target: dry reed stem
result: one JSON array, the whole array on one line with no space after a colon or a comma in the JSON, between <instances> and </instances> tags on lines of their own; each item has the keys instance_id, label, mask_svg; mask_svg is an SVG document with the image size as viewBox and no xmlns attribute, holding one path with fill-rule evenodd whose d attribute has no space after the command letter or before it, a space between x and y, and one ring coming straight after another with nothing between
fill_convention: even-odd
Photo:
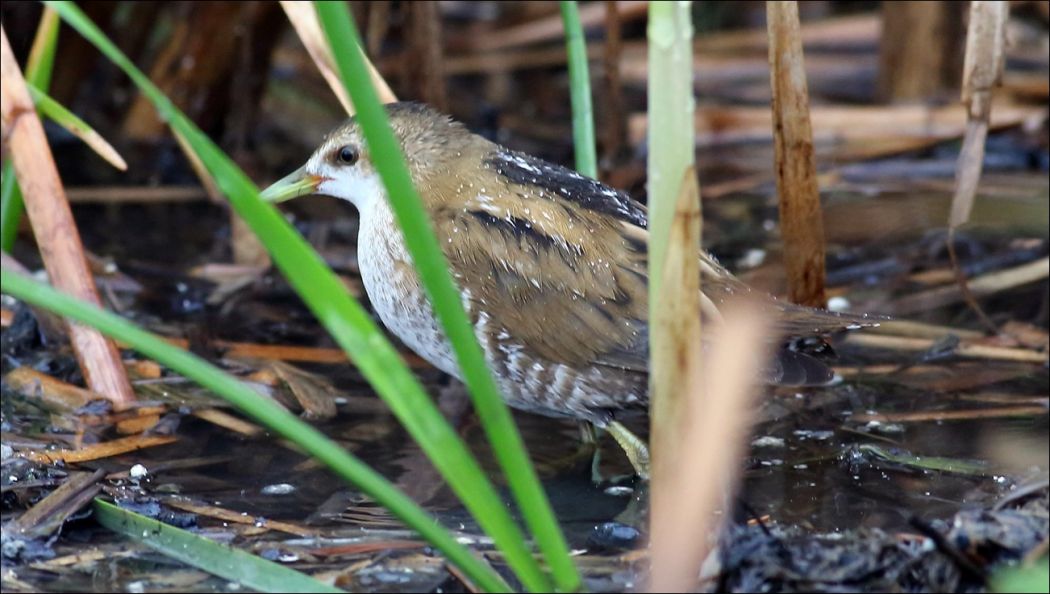
<instances>
[{"instance_id":1,"label":"dry reed stem","mask_svg":"<svg viewBox=\"0 0 1050 594\"><path fill-rule=\"evenodd\" d=\"M225 196L206 166L190 145L184 136L179 131L172 128L172 132L180 149L200 182L208 198L213 202L221 204L226 204Z\"/></svg>"},{"instance_id":2,"label":"dry reed stem","mask_svg":"<svg viewBox=\"0 0 1050 594\"><path fill-rule=\"evenodd\" d=\"M945 140L962 136L966 132L967 118L965 107L958 105L939 106L916 105L869 106L820 105L810 109L812 127L816 132L816 139L822 142L883 142L894 139L931 139ZM771 139L773 122L771 111L764 107L699 105L694 113L698 146L709 146L748 141L758 142ZM1046 107L1037 105L1019 105L1006 98L994 100L989 129L1000 129L1032 122L1037 123L1045 119ZM628 119L629 140L633 145L645 141L648 127L648 119L645 113L634 113ZM885 125L892 120L893 126Z\"/></svg>"},{"instance_id":3,"label":"dry reed stem","mask_svg":"<svg viewBox=\"0 0 1050 594\"><path fill-rule=\"evenodd\" d=\"M978 276L967 281L967 292L958 284L938 287L903 297L893 303L893 313L900 315L924 311L965 300L989 296L1001 291L1046 279L1050 273L1050 257L1045 257L1022 265Z\"/></svg>"},{"instance_id":4,"label":"dry reed stem","mask_svg":"<svg viewBox=\"0 0 1050 594\"><path fill-rule=\"evenodd\" d=\"M808 91L804 66L797 3L793 1L769 1L767 6L774 131L775 165L779 198L781 227L790 300L796 303L814 307L822 307L826 304L825 285L825 242L810 120Z\"/></svg>"},{"instance_id":5,"label":"dry reed stem","mask_svg":"<svg viewBox=\"0 0 1050 594\"><path fill-rule=\"evenodd\" d=\"M306 48L311 58L349 115L353 115L355 110L337 71L331 50L323 33L312 3L282 0L280 3L293 27ZM381 103L397 102L396 96L368 58L364 56Z\"/></svg>"},{"instance_id":6,"label":"dry reed stem","mask_svg":"<svg viewBox=\"0 0 1050 594\"><path fill-rule=\"evenodd\" d=\"M36 401L45 408L52 411L70 413L86 405L93 400L104 399L102 395L68 383L26 366L22 366L14 369L4 376L3 381L8 387L21 394L31 401Z\"/></svg>"},{"instance_id":7,"label":"dry reed stem","mask_svg":"<svg viewBox=\"0 0 1050 594\"><path fill-rule=\"evenodd\" d=\"M101 303L85 257L82 244L40 121L4 31L2 35L2 51L0 77L2 81L2 116L15 171L25 199L25 206L46 268L52 283L58 290L101 307ZM113 343L96 330L79 324L68 324L70 340L88 387L110 400L118 410L134 403L135 397L126 375L119 353Z\"/></svg>"},{"instance_id":8,"label":"dry reed stem","mask_svg":"<svg viewBox=\"0 0 1050 594\"><path fill-rule=\"evenodd\" d=\"M749 303L735 303L725 309L725 323L710 331L712 348L704 357L703 368L718 372L692 377L690 383L682 385L686 405L678 421L680 441L676 449L673 470L654 477L652 488L650 592L678 592L695 590L701 564L717 540L717 534L723 521L729 516L726 502L735 490L739 477L739 465L746 452L756 379L764 362L769 321L761 309ZM714 512L720 509L725 513L717 517Z\"/></svg>"},{"instance_id":9,"label":"dry reed stem","mask_svg":"<svg viewBox=\"0 0 1050 594\"><path fill-rule=\"evenodd\" d=\"M196 185L175 185L171 186L88 186L67 188L67 197L71 203L177 203L202 201L209 198L207 190Z\"/></svg>"},{"instance_id":10,"label":"dry reed stem","mask_svg":"<svg viewBox=\"0 0 1050 594\"><path fill-rule=\"evenodd\" d=\"M81 463L115 456L151 447L169 444L177 440L176 436L154 435L150 436L142 435L136 435L90 445L74 450L55 450L31 452L24 452L19 455L35 462L46 464L53 464L60 461L67 463Z\"/></svg>"},{"instance_id":11,"label":"dry reed stem","mask_svg":"<svg viewBox=\"0 0 1050 594\"><path fill-rule=\"evenodd\" d=\"M28 306L31 311L41 333L45 340L57 345L69 343L68 325L62 317L48 310L34 306ZM31 276L31 272L11 255L6 252L0 252L0 264L7 270L19 273L25 276ZM12 311L9 320L4 326L6 327L14 322L14 315Z\"/></svg>"},{"instance_id":12,"label":"dry reed stem","mask_svg":"<svg viewBox=\"0 0 1050 594\"><path fill-rule=\"evenodd\" d=\"M860 413L849 416L847 421L859 423L875 422L886 423L929 422L972 420L977 419L1029 417L1043 416L1047 414L1047 408L1044 404L1034 406L1012 406L991 408L941 410L877 413Z\"/></svg>"},{"instance_id":13,"label":"dry reed stem","mask_svg":"<svg viewBox=\"0 0 1050 594\"><path fill-rule=\"evenodd\" d=\"M700 225L702 219L698 184L694 166L688 166L683 175L668 238L662 274L661 304L654 310L653 321L654 326L651 362L651 383L658 396L651 399L652 447L654 503L652 513L654 518L677 514L676 508L661 507L654 502L662 497L658 492L670 481L669 477L678 471L680 465L677 459L682 446L680 421L690 398L699 396L690 390L683 390L682 386L699 386L702 348L700 337L701 330L700 271L696 251L701 236ZM654 527L665 524L654 520Z\"/></svg>"},{"instance_id":14,"label":"dry reed stem","mask_svg":"<svg viewBox=\"0 0 1050 594\"><path fill-rule=\"evenodd\" d=\"M886 334L907 337L920 338L939 339L948 334L953 334L964 339L976 339L984 336L983 332L961 328L926 323L912 320L890 319L881 322L879 326L866 329L867 333Z\"/></svg>"},{"instance_id":15,"label":"dry reed stem","mask_svg":"<svg viewBox=\"0 0 1050 594\"><path fill-rule=\"evenodd\" d=\"M366 46L370 54L374 55L378 55L382 47L382 43L386 37L390 27L390 18L391 2L370 2L368 8L366 31L364 36L366 40Z\"/></svg>"},{"instance_id":16,"label":"dry reed stem","mask_svg":"<svg viewBox=\"0 0 1050 594\"><path fill-rule=\"evenodd\" d=\"M620 65L623 42L622 37L622 25L619 12L619 3L614 0L606 0L604 4L606 8L605 15L605 39L602 45L603 79L605 92L598 95L605 115L602 139L602 152L600 163L604 162L606 167L611 164L626 142L626 113L624 107L623 88L620 75Z\"/></svg>"},{"instance_id":17,"label":"dry reed stem","mask_svg":"<svg viewBox=\"0 0 1050 594\"><path fill-rule=\"evenodd\" d=\"M249 524L268 530L272 530L303 537L317 537L322 534L319 529L298 525L292 522L266 519L266 518L236 511L191 500L182 496L166 495L160 495L159 498L164 504L177 509L235 524Z\"/></svg>"},{"instance_id":18,"label":"dry reed stem","mask_svg":"<svg viewBox=\"0 0 1050 594\"><path fill-rule=\"evenodd\" d=\"M1002 347L968 343L964 341L952 351L952 355L963 358L999 360L1034 363L1047 363L1048 353L1033 350L1020 348ZM873 348L879 348L911 352L926 352L937 344L937 340L932 339L860 333L851 333L844 340L852 345Z\"/></svg>"},{"instance_id":19,"label":"dry reed stem","mask_svg":"<svg viewBox=\"0 0 1050 594\"><path fill-rule=\"evenodd\" d=\"M417 0L406 5L408 22L407 30L410 40L409 45L412 58L408 70L412 79L416 80L415 86L421 99L439 111L448 112L448 98L444 64L444 48L441 15L439 3L434 0Z\"/></svg>"},{"instance_id":20,"label":"dry reed stem","mask_svg":"<svg viewBox=\"0 0 1050 594\"><path fill-rule=\"evenodd\" d=\"M337 348L309 347L290 345L275 345L216 340L206 343L211 347L222 350L224 359L252 359L275 360L290 362L299 362L341 364L352 363L344 351ZM424 360L410 352L404 351L402 355L407 365L412 368L420 368L428 365ZM186 339L170 338L165 338L165 341L181 348L189 348L189 343Z\"/></svg>"},{"instance_id":21,"label":"dry reed stem","mask_svg":"<svg viewBox=\"0 0 1050 594\"><path fill-rule=\"evenodd\" d=\"M993 89L1001 80L1005 58L1005 37L1008 3L1000 0L976 0L971 3L963 73L962 102L966 106L968 118L966 131L956 168L956 188L950 212L947 245L950 258L958 283L959 293L985 326L997 333L997 327L987 316L976 301L976 297L961 268L954 246L954 239L957 228L969 221L976 195L983 165L986 139L990 123Z\"/></svg>"},{"instance_id":22,"label":"dry reed stem","mask_svg":"<svg viewBox=\"0 0 1050 594\"><path fill-rule=\"evenodd\" d=\"M208 409L196 410L192 414L197 417L218 426L247 437L254 437L264 433L264 428L218 409L210 408Z\"/></svg>"},{"instance_id":23,"label":"dry reed stem","mask_svg":"<svg viewBox=\"0 0 1050 594\"><path fill-rule=\"evenodd\" d=\"M733 76L751 75L764 77L768 75L768 64L766 59L759 61L747 54L757 51L766 52L768 35L765 31L746 30L702 34L694 40L694 65L698 71L704 71L706 80L719 75L712 70L721 65ZM562 47L538 49L514 47L496 51L458 53L447 58L446 73L450 75L500 72L524 68L550 67L563 66L568 56ZM801 28L804 43L817 42L839 45L850 44L871 44L877 41L881 23L876 15L858 15L806 23ZM634 84L645 83L648 71L646 42L627 41L622 46L623 83ZM622 13L624 6L619 4L621 21L625 23L645 15L645 11ZM594 47L588 52L592 59L600 58L600 48ZM551 28L551 39L561 38L561 28ZM499 37L506 29L481 35L481 37ZM829 58L830 63L841 64L843 59L837 56ZM581 17L587 17L587 4L581 7ZM388 68L395 69L399 65L391 60ZM823 56L817 55L813 58L819 64ZM586 28L591 23L584 21Z\"/></svg>"},{"instance_id":24,"label":"dry reed stem","mask_svg":"<svg viewBox=\"0 0 1050 594\"><path fill-rule=\"evenodd\" d=\"M933 2L891 1L882 3L883 30L879 46L880 60L878 78L879 95L886 100L927 100L958 83L958 60L962 30L961 10L952 3L941 1Z\"/></svg>"},{"instance_id":25,"label":"dry reed stem","mask_svg":"<svg viewBox=\"0 0 1050 594\"><path fill-rule=\"evenodd\" d=\"M556 13L546 17L480 34L469 40L471 50L478 52L489 52L560 39L565 35L561 15ZM580 23L584 29L602 23L605 17L605 8L601 2L592 2L579 6ZM644 0L617 0L618 7L622 20L627 21L645 17L649 2ZM565 62L565 51L562 47L562 62Z\"/></svg>"}]
</instances>

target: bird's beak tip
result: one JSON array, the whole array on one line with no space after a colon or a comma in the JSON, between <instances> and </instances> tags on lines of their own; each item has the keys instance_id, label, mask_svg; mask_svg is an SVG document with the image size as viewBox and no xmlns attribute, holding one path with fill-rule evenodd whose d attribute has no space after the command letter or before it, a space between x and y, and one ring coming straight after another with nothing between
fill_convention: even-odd
<instances>
[{"instance_id":1,"label":"bird's beak tip","mask_svg":"<svg viewBox=\"0 0 1050 594\"><path fill-rule=\"evenodd\" d=\"M260 193L260 197L265 201L273 203L279 203L316 192L324 178L317 175L306 173L305 168L301 168L274 183Z\"/></svg>"}]
</instances>

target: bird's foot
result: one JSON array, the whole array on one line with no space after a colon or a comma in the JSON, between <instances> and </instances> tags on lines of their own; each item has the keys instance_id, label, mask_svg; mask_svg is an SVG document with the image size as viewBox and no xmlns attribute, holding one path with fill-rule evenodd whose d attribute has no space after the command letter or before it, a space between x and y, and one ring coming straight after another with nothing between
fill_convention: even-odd
<instances>
[{"instance_id":1,"label":"bird's foot","mask_svg":"<svg viewBox=\"0 0 1050 594\"><path fill-rule=\"evenodd\" d=\"M618 421L610 421L606 427L608 431L622 448L639 478L648 482L650 475L650 455L645 441L635 435Z\"/></svg>"}]
</instances>

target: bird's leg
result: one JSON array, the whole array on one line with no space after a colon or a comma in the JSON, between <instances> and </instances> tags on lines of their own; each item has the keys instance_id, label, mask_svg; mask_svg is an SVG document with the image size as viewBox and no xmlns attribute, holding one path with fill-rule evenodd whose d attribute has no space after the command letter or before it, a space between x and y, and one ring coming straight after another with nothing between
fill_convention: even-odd
<instances>
[{"instance_id":1,"label":"bird's leg","mask_svg":"<svg viewBox=\"0 0 1050 594\"><path fill-rule=\"evenodd\" d=\"M646 443L617 421L611 421L607 424L606 429L622 448L639 477L644 480L648 480L650 475L650 456Z\"/></svg>"},{"instance_id":2,"label":"bird's leg","mask_svg":"<svg viewBox=\"0 0 1050 594\"><path fill-rule=\"evenodd\" d=\"M582 421L578 424L581 436L581 452L590 447L591 451L591 480L596 485L602 483L603 479L600 470L601 451L600 438L601 428L588 421Z\"/></svg>"},{"instance_id":3,"label":"bird's leg","mask_svg":"<svg viewBox=\"0 0 1050 594\"><path fill-rule=\"evenodd\" d=\"M578 425L580 433L581 441L584 444L597 444L599 441L599 428L589 421L579 421Z\"/></svg>"}]
</instances>

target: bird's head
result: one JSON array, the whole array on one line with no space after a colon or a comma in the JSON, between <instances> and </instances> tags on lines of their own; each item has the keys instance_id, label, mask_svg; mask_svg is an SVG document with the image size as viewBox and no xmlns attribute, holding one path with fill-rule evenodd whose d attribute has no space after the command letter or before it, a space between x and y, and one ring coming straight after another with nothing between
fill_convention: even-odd
<instances>
[{"instance_id":1,"label":"bird's head","mask_svg":"<svg viewBox=\"0 0 1050 594\"><path fill-rule=\"evenodd\" d=\"M365 208L375 199L385 199L386 192L375 165L375 157L365 139L356 117L351 118L328 134L325 139L302 167L270 186L262 194L263 200L279 202L310 194L322 194L349 201L360 210ZM461 145L469 141L472 135L459 123L423 104L417 103L394 103L386 106L390 124L417 189L433 176L448 170L454 160L462 155Z\"/></svg>"}]
</instances>

